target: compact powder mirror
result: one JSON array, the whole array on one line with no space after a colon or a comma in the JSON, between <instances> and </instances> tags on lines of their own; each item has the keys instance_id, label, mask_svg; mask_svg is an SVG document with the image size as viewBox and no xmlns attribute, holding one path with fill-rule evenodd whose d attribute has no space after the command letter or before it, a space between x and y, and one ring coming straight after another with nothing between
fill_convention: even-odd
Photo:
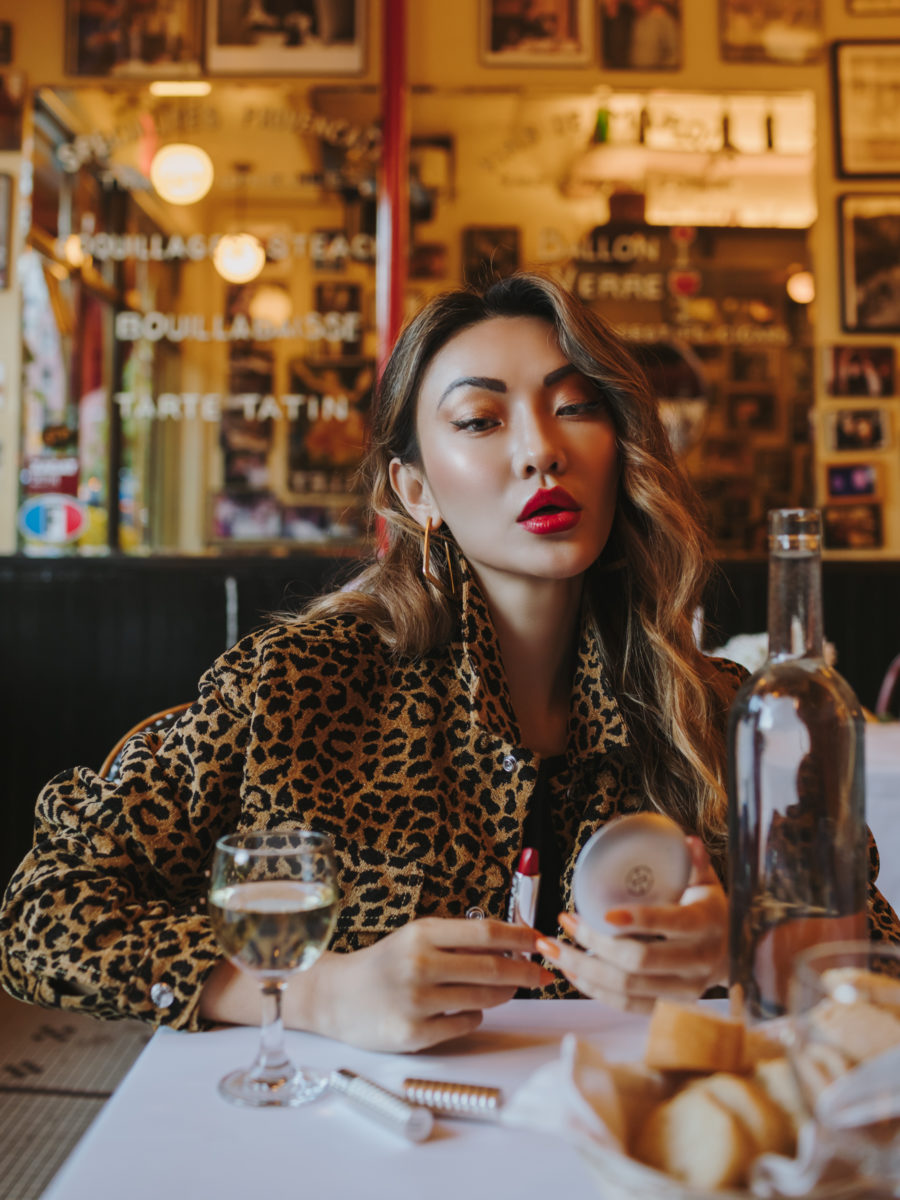
<instances>
[{"instance_id":1,"label":"compact powder mirror","mask_svg":"<svg viewBox=\"0 0 900 1200\"><path fill-rule=\"evenodd\" d=\"M684 891L691 872L691 854L683 832L673 820L659 813L637 813L616 818L593 834L580 853L576 862L573 881L573 899L578 915L597 931L621 934L623 929L606 925L605 914L609 909L632 905L661 905L677 903Z\"/></svg>"}]
</instances>

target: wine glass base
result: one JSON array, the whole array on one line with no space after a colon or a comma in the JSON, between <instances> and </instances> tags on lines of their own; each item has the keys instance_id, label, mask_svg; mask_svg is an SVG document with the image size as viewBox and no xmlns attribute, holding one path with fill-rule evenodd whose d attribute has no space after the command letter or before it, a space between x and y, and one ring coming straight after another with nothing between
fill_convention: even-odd
<instances>
[{"instance_id":1,"label":"wine glass base","mask_svg":"<svg viewBox=\"0 0 900 1200\"><path fill-rule=\"evenodd\" d=\"M218 1084L218 1091L224 1099L235 1105L251 1107L297 1107L313 1101L320 1097L327 1088L327 1077L303 1068L295 1068L292 1072L273 1078L262 1078L250 1069L237 1070L224 1077Z\"/></svg>"}]
</instances>

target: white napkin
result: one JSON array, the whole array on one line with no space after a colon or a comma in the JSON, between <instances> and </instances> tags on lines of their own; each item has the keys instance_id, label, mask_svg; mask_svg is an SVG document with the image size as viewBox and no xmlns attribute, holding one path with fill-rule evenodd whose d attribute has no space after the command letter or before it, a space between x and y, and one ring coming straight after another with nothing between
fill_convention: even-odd
<instances>
[{"instance_id":1,"label":"white napkin","mask_svg":"<svg viewBox=\"0 0 900 1200\"><path fill-rule=\"evenodd\" d=\"M578 1146L600 1145L621 1151L623 1146L624 1119L605 1056L598 1047L572 1034L566 1034L561 1041L559 1059L542 1066L519 1088L503 1106L500 1117L502 1124L552 1133Z\"/></svg>"}]
</instances>

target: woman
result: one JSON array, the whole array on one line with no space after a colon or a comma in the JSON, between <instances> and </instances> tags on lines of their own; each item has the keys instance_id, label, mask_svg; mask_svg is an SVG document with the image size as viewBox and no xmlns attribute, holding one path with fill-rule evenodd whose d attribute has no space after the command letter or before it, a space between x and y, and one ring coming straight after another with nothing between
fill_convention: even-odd
<instances>
[{"instance_id":1,"label":"woman","mask_svg":"<svg viewBox=\"0 0 900 1200\"><path fill-rule=\"evenodd\" d=\"M386 551L354 585L235 645L201 679L199 698L160 743L150 735L132 738L114 784L82 768L56 777L40 794L35 847L10 885L0 928L2 978L14 995L106 1016L135 1016L190 1029L211 1021L256 1022L258 986L219 956L204 909L205 874L216 837L236 829L301 823L330 833L337 849L342 901L336 939L313 971L293 977L284 1000L285 1023L375 1049L415 1050L475 1028L483 1010L526 988L538 995L590 994L627 1008L645 1008L658 996L696 996L723 977L727 902L712 862L721 870L725 825L723 727L740 672L697 652L690 620L704 580L706 553L691 492L677 469L646 387L623 346L601 321L549 280L522 274L492 285L483 296L464 290L435 299L400 336L380 386L368 464L372 502L387 526ZM612 816L642 808L667 811L692 835L695 872L681 905L618 911L611 918L633 937L599 938L566 914L560 924L573 943L559 941L556 913L569 904L573 859L593 831ZM543 849L544 901L536 932L504 921L512 873L524 843ZM537 949L556 971L529 959Z\"/></svg>"}]
</instances>

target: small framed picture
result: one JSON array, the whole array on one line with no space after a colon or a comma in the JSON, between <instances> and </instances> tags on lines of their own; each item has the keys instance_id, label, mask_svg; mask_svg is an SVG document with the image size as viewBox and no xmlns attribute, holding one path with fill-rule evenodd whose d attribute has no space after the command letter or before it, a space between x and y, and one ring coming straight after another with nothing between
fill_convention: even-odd
<instances>
[{"instance_id":1,"label":"small framed picture","mask_svg":"<svg viewBox=\"0 0 900 1200\"><path fill-rule=\"evenodd\" d=\"M831 49L831 66L837 174L841 177L890 178L900 176L900 107L897 100L897 81L900 76L900 40L854 40L834 42Z\"/></svg>"},{"instance_id":2,"label":"small framed picture","mask_svg":"<svg viewBox=\"0 0 900 1200\"><path fill-rule=\"evenodd\" d=\"M593 21L593 0L481 0L481 34L482 62L493 66L543 65L555 67L590 64L593 59L594 34Z\"/></svg>"},{"instance_id":3,"label":"small framed picture","mask_svg":"<svg viewBox=\"0 0 900 1200\"><path fill-rule=\"evenodd\" d=\"M825 372L826 391L832 396L865 396L874 398L895 395L895 352L892 346L869 346L839 345L826 349Z\"/></svg>"},{"instance_id":4,"label":"small framed picture","mask_svg":"<svg viewBox=\"0 0 900 1200\"><path fill-rule=\"evenodd\" d=\"M681 0L671 0L667 3L637 6L618 0L599 0L599 28L601 60L604 67L613 70L675 70L682 66L682 23Z\"/></svg>"},{"instance_id":5,"label":"small framed picture","mask_svg":"<svg viewBox=\"0 0 900 1200\"><path fill-rule=\"evenodd\" d=\"M295 418L291 421L287 447L287 473L288 489L292 495L346 495L353 492L356 473L363 455L368 434L369 413L375 377L375 365L372 360L363 358L323 360L299 357L289 364L290 392L303 398Z\"/></svg>"},{"instance_id":6,"label":"small framed picture","mask_svg":"<svg viewBox=\"0 0 900 1200\"><path fill-rule=\"evenodd\" d=\"M830 414L828 420L829 448L836 451L882 450L888 446L890 434L888 413L884 409L861 408L844 408Z\"/></svg>"},{"instance_id":7,"label":"small framed picture","mask_svg":"<svg viewBox=\"0 0 900 1200\"><path fill-rule=\"evenodd\" d=\"M825 505L823 509L823 523L824 545L826 549L843 550L862 550L877 549L883 547L882 514L881 505L875 502L849 505Z\"/></svg>"},{"instance_id":8,"label":"small framed picture","mask_svg":"<svg viewBox=\"0 0 900 1200\"><path fill-rule=\"evenodd\" d=\"M326 0L312 4L305 0L206 0L206 66L209 73L261 75L352 75L364 72L366 58L365 26L368 6L366 0Z\"/></svg>"},{"instance_id":9,"label":"small framed picture","mask_svg":"<svg viewBox=\"0 0 900 1200\"><path fill-rule=\"evenodd\" d=\"M789 15L783 0L759 0L751 5L745 0L719 0L720 30L722 57L729 61L799 64L815 61L820 56L824 41L821 0L809 0L793 6Z\"/></svg>"},{"instance_id":10,"label":"small framed picture","mask_svg":"<svg viewBox=\"0 0 900 1200\"><path fill-rule=\"evenodd\" d=\"M520 230L516 227L505 226L501 227L469 227L464 229L462 237L463 277L466 282L482 284L493 278L501 278L513 273L519 267L520 255Z\"/></svg>"},{"instance_id":11,"label":"small framed picture","mask_svg":"<svg viewBox=\"0 0 900 1200\"><path fill-rule=\"evenodd\" d=\"M771 352L765 349L754 349L734 348L731 352L729 368L730 377L733 382L755 384L772 382L774 374L773 360Z\"/></svg>"},{"instance_id":12,"label":"small framed picture","mask_svg":"<svg viewBox=\"0 0 900 1200\"><path fill-rule=\"evenodd\" d=\"M411 279L421 280L426 279L442 279L447 277L448 271L448 247L446 243L436 242L423 242L411 246L409 261L409 275Z\"/></svg>"},{"instance_id":13,"label":"small framed picture","mask_svg":"<svg viewBox=\"0 0 900 1200\"><path fill-rule=\"evenodd\" d=\"M152 3L122 5L121 0L66 0L66 72L74 75L112 77L147 77L197 75L201 70L200 0L156 0Z\"/></svg>"},{"instance_id":14,"label":"small framed picture","mask_svg":"<svg viewBox=\"0 0 900 1200\"><path fill-rule=\"evenodd\" d=\"M764 431L776 429L777 408L775 392L768 390L755 390L753 391L733 391L728 395L727 404L728 424L733 429L744 429Z\"/></svg>"},{"instance_id":15,"label":"small framed picture","mask_svg":"<svg viewBox=\"0 0 900 1200\"><path fill-rule=\"evenodd\" d=\"M844 465L826 465L826 488L829 499L838 500L858 499L865 497L877 497L880 493L879 466L871 463L856 463Z\"/></svg>"},{"instance_id":16,"label":"small framed picture","mask_svg":"<svg viewBox=\"0 0 900 1200\"><path fill-rule=\"evenodd\" d=\"M842 325L846 331L866 333L900 332L900 193L845 195L839 198L839 220L841 245Z\"/></svg>"},{"instance_id":17,"label":"small framed picture","mask_svg":"<svg viewBox=\"0 0 900 1200\"><path fill-rule=\"evenodd\" d=\"M11 21L0 21L0 65L8 65L12 63L13 59L13 26Z\"/></svg>"},{"instance_id":18,"label":"small framed picture","mask_svg":"<svg viewBox=\"0 0 900 1200\"><path fill-rule=\"evenodd\" d=\"M316 283L314 290L315 311L322 320L323 336L312 348L325 355L355 355L361 351L363 333L362 288L361 284L335 280Z\"/></svg>"},{"instance_id":19,"label":"small framed picture","mask_svg":"<svg viewBox=\"0 0 900 1200\"><path fill-rule=\"evenodd\" d=\"M20 71L0 72L0 151L19 151L22 143L22 125L26 91L26 75Z\"/></svg>"},{"instance_id":20,"label":"small framed picture","mask_svg":"<svg viewBox=\"0 0 900 1200\"><path fill-rule=\"evenodd\" d=\"M755 451L753 475L760 490L771 496L785 497L790 494L792 481L792 459L790 450L785 448L763 448Z\"/></svg>"}]
</instances>

